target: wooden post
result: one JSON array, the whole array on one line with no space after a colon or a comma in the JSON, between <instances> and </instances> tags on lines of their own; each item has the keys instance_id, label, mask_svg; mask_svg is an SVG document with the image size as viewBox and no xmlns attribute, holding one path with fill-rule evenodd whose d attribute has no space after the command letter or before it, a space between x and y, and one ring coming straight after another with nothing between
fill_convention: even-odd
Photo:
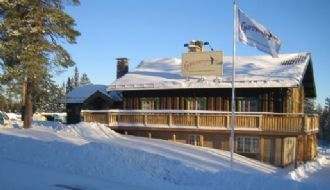
<instances>
[{"instance_id":1,"label":"wooden post","mask_svg":"<svg viewBox=\"0 0 330 190\"><path fill-rule=\"evenodd\" d=\"M203 135L200 135L200 144L203 148L204 144L204 139Z\"/></svg>"},{"instance_id":2,"label":"wooden post","mask_svg":"<svg viewBox=\"0 0 330 190\"><path fill-rule=\"evenodd\" d=\"M126 131L123 133L126 135L128 135L128 132Z\"/></svg>"},{"instance_id":3,"label":"wooden post","mask_svg":"<svg viewBox=\"0 0 330 190\"><path fill-rule=\"evenodd\" d=\"M284 167L284 160L285 162L284 155L285 157L284 150L285 148L283 147L287 144L284 143L284 139L282 136L281 141L281 166Z\"/></svg>"},{"instance_id":4,"label":"wooden post","mask_svg":"<svg viewBox=\"0 0 330 190\"><path fill-rule=\"evenodd\" d=\"M200 124L200 119L199 114L196 114L196 127L199 128Z\"/></svg>"},{"instance_id":5,"label":"wooden post","mask_svg":"<svg viewBox=\"0 0 330 190\"><path fill-rule=\"evenodd\" d=\"M230 116L228 114L226 117L226 128L229 129L230 127Z\"/></svg>"},{"instance_id":6,"label":"wooden post","mask_svg":"<svg viewBox=\"0 0 330 190\"><path fill-rule=\"evenodd\" d=\"M310 128L308 120L308 117L305 113L303 120L304 118L303 122L304 124L303 128L303 132L307 132L311 129Z\"/></svg>"},{"instance_id":7,"label":"wooden post","mask_svg":"<svg viewBox=\"0 0 330 190\"><path fill-rule=\"evenodd\" d=\"M176 134L174 133L173 132L172 139L175 143L176 141Z\"/></svg>"},{"instance_id":8,"label":"wooden post","mask_svg":"<svg viewBox=\"0 0 330 190\"><path fill-rule=\"evenodd\" d=\"M168 115L168 126L171 127L172 125L172 114L170 112Z\"/></svg>"},{"instance_id":9,"label":"wooden post","mask_svg":"<svg viewBox=\"0 0 330 190\"><path fill-rule=\"evenodd\" d=\"M298 166L298 159L299 149L298 151L299 147L298 145L299 141L299 136L294 137L296 138L295 145L295 155L294 164L295 170Z\"/></svg>"},{"instance_id":10,"label":"wooden post","mask_svg":"<svg viewBox=\"0 0 330 190\"><path fill-rule=\"evenodd\" d=\"M143 119L144 126L147 126L147 114L144 114L144 121Z\"/></svg>"},{"instance_id":11,"label":"wooden post","mask_svg":"<svg viewBox=\"0 0 330 190\"><path fill-rule=\"evenodd\" d=\"M110 112L107 113L108 121L108 125L109 127L111 123L112 125L112 116Z\"/></svg>"},{"instance_id":12,"label":"wooden post","mask_svg":"<svg viewBox=\"0 0 330 190\"><path fill-rule=\"evenodd\" d=\"M258 118L258 128L261 129L262 129L262 116L261 114Z\"/></svg>"},{"instance_id":13,"label":"wooden post","mask_svg":"<svg viewBox=\"0 0 330 190\"><path fill-rule=\"evenodd\" d=\"M308 147L308 136L307 135L303 135L303 151L304 149L303 154L303 160L305 163L308 159L309 154Z\"/></svg>"},{"instance_id":14,"label":"wooden post","mask_svg":"<svg viewBox=\"0 0 330 190\"><path fill-rule=\"evenodd\" d=\"M151 139L152 137L152 136L151 132L148 132L148 138Z\"/></svg>"},{"instance_id":15,"label":"wooden post","mask_svg":"<svg viewBox=\"0 0 330 190\"><path fill-rule=\"evenodd\" d=\"M263 162L264 160L264 138L262 135L260 138L260 161Z\"/></svg>"}]
</instances>

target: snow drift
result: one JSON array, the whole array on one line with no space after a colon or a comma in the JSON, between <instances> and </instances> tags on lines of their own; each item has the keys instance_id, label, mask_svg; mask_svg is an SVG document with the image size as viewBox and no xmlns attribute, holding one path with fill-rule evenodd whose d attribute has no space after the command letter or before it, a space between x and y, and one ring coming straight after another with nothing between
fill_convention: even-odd
<instances>
[{"instance_id":1,"label":"snow drift","mask_svg":"<svg viewBox=\"0 0 330 190\"><path fill-rule=\"evenodd\" d=\"M81 179L88 178L88 189L107 189L111 187L118 189L307 189L314 188L314 185L294 181L287 177L287 170L277 168L239 155L235 155L234 171L229 169L229 153L224 151L192 146L168 141L121 135L101 124L95 123L81 123L77 125L65 125L54 122L35 122L33 129L25 129L10 127L0 127L0 160L10 165L5 167L8 171L0 171L0 177L7 176L11 178L8 174L17 175L21 172L26 170L35 172L43 169L49 172L38 172L47 175L57 176L39 188L59 187L55 184L61 184L65 181L74 182L76 186L86 189L86 180L74 180L69 177L58 179L58 176L76 175ZM0 178L0 189L12 189L14 184L6 183L5 178ZM32 188L38 190L40 181ZM24 180L19 183L23 186L27 184ZM22 165L21 170L12 169ZM38 177L34 180L38 181Z\"/></svg>"}]
</instances>

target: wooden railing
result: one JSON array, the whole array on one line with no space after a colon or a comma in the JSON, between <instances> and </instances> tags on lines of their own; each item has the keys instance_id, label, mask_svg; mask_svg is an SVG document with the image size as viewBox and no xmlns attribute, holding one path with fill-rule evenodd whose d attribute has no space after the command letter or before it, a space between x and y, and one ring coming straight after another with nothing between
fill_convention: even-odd
<instances>
[{"instance_id":1,"label":"wooden railing","mask_svg":"<svg viewBox=\"0 0 330 190\"><path fill-rule=\"evenodd\" d=\"M183 128L194 128L217 129L229 129L231 125L231 113L227 112L199 111L187 111L165 110L103 110L99 111L91 110L83 110L83 117L85 122L96 122L105 123L111 126L124 127L122 126L143 127L160 127ZM235 115L235 129L240 130L255 130L281 132L314 132L318 131L318 115L298 114L263 113L256 113L248 112L250 113L237 112Z\"/></svg>"}]
</instances>

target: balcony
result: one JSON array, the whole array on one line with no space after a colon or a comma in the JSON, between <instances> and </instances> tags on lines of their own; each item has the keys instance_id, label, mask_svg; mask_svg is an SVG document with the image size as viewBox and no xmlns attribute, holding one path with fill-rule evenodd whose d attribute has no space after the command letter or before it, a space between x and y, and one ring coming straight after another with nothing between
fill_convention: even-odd
<instances>
[{"instance_id":1,"label":"balcony","mask_svg":"<svg viewBox=\"0 0 330 190\"><path fill-rule=\"evenodd\" d=\"M175 129L186 128L192 128L214 130L230 130L231 124L231 112L202 111L180 110L84 110L82 113L84 122L98 122L107 124L113 128L128 127L171 128ZM318 132L318 115L302 114L274 113L255 112L257 113L247 112L236 112L235 117L235 130L245 130L254 131L275 132L302 133Z\"/></svg>"}]
</instances>

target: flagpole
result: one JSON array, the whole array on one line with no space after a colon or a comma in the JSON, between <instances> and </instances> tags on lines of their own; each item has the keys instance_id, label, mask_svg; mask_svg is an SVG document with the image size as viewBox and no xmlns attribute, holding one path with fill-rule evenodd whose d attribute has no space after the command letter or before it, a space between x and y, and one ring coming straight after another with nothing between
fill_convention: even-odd
<instances>
[{"instance_id":1,"label":"flagpole","mask_svg":"<svg viewBox=\"0 0 330 190\"><path fill-rule=\"evenodd\" d=\"M234 132L235 114L235 70L236 52L236 42L237 36L236 38L237 32L237 13L236 0L234 0L234 13L233 15L234 19L233 34L233 50L232 55L233 53L232 60L232 92L231 111L231 126L230 145L230 166L232 170L233 168L233 161L234 143Z\"/></svg>"}]
</instances>

